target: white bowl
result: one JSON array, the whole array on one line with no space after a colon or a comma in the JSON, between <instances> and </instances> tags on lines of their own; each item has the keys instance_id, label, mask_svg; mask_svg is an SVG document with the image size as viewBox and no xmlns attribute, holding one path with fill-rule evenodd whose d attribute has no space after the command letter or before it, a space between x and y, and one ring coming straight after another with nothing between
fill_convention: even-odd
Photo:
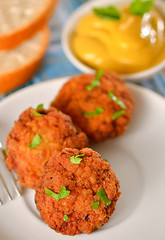
<instances>
[{"instance_id":1,"label":"white bowl","mask_svg":"<svg viewBox=\"0 0 165 240\"><path fill-rule=\"evenodd\" d=\"M131 2L131 0L94 0L88 2L84 4L80 7L71 15L66 24L63 30L62 35L62 43L63 49L67 57L71 62L74 66L75 66L81 71L85 73L93 73L95 70L89 67L80 61L74 54L71 48L70 43L71 36L73 33L75 29L76 25L80 18L81 18L89 12L95 7L104 6L112 4L112 5L116 5L123 2ZM152 77L157 73L161 71L165 66L165 59L153 67L149 68L146 70L131 74L123 75L121 75L122 79L124 80L137 81L141 81L146 80ZM155 2L155 6L160 9L164 16L165 16L165 4L164 0L156 0Z\"/></svg>"}]
</instances>

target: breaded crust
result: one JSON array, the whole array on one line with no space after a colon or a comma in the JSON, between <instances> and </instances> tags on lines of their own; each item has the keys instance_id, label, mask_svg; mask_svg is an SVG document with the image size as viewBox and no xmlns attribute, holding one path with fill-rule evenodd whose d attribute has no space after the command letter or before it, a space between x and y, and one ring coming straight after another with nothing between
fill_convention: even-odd
<instances>
[{"instance_id":1,"label":"breaded crust","mask_svg":"<svg viewBox=\"0 0 165 240\"><path fill-rule=\"evenodd\" d=\"M37 209L39 210L41 217L50 227L56 231L66 235L74 235L82 233L86 233L88 234L101 227L104 223L108 222L110 217L115 209L116 203L120 195L119 188L119 182L111 168L109 163L105 162L98 153L89 148L85 148L81 150L76 149L66 148L60 153L55 153L49 161L44 165L44 172L40 183L41 185L37 188L35 198ZM46 193L45 188L46 188L58 194L64 185L70 192L69 196L59 200L58 201ZM96 194L100 189L104 189L107 196L111 203L110 205L106 205L105 202L98 198ZM80 164L75 164L71 163L70 158L71 156L75 156L83 153L84 155ZM94 209L91 203L99 202L98 208ZM65 214L69 217L65 222L63 218Z\"/></svg>"},{"instance_id":2,"label":"breaded crust","mask_svg":"<svg viewBox=\"0 0 165 240\"><path fill-rule=\"evenodd\" d=\"M34 116L34 108L29 108L20 115L19 120L15 122L15 124L13 128L7 137L7 145L6 143L7 150L6 163L9 170L13 169L18 175L18 179L23 187L35 188L39 183L39 178L42 174L43 168L43 164L49 159L53 152L60 152L63 148L67 147L76 148L83 148L88 146L88 139L86 135L74 126L70 117L66 115L52 107L47 110L40 110L41 116ZM37 133L43 141L38 146L32 149L28 146L31 144L32 140Z\"/></svg>"},{"instance_id":3,"label":"breaded crust","mask_svg":"<svg viewBox=\"0 0 165 240\"><path fill-rule=\"evenodd\" d=\"M85 74L77 76L72 77L62 88L57 96L51 105L54 106L65 113L71 116L76 125L80 127L90 138L96 141L100 141L108 137L115 137L120 135L124 133L131 118L132 113L134 109L135 104L131 94L126 84L122 81L118 75L112 72L107 72L103 74L100 80L100 85L89 92L86 87L91 84L92 80L96 77L92 74ZM112 117L115 112L122 110L120 106L114 101L112 101L108 95L108 91L113 91L114 95L121 100L126 105L125 114L113 120ZM103 107L104 112L99 115L95 115L89 118L83 114L95 111L97 107Z\"/></svg>"}]
</instances>

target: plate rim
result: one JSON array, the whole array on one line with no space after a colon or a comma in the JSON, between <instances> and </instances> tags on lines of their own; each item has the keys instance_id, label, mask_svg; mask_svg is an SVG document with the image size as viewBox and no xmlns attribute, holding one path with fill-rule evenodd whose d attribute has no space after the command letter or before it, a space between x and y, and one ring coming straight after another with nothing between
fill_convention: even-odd
<instances>
[{"instance_id":1,"label":"plate rim","mask_svg":"<svg viewBox=\"0 0 165 240\"><path fill-rule=\"evenodd\" d=\"M46 85L53 84L58 85L60 80L63 81L63 84L60 85L62 86L67 80L69 76L67 77L57 78L39 83L34 85L31 85L25 88L21 89L18 91L8 96L0 102L0 107L4 104L8 103L8 102L12 101L12 99L18 96L19 99L19 96L23 97L24 92L28 92L29 89L36 89L39 87L43 88L45 84ZM142 96L145 95L146 95L146 99L149 93L149 98L152 98L153 94L160 102L161 100L161 104L164 104L163 106L165 106L165 100L162 96L156 93L149 89L147 89L144 87L139 86L134 83L128 83L128 86L131 86L131 89L136 90L134 91L138 93L139 97L141 92L142 92ZM97 232L96 232L91 235L91 239L96 236L97 236ZM78 239L80 236L80 239L84 238L86 235L82 234L84 235L79 236L81 235L76 236ZM60 235L59 239L65 238L65 236L61 235ZM106 229L104 230L107 232L110 230ZM106 239L108 239L106 234ZM69 237L67 236L68 238L66 239L69 239ZM117 226L116 224L115 229ZM24 199L21 200L24 201ZM112 230L113 232L113 227ZM146 93L147 91L147 95ZM94 235L95 233L96 235ZM58 90L57 91L58 93ZM120 230L120 227L119 228ZM51 237L50 238L51 240ZM57 238L58 240L58 237Z\"/></svg>"},{"instance_id":2,"label":"plate rim","mask_svg":"<svg viewBox=\"0 0 165 240\"><path fill-rule=\"evenodd\" d=\"M82 75L82 74L71 75L57 78L53 78L48 80L44 80L43 82L35 83L37 84L30 85L18 90L17 91L12 93L1 100L0 101L0 106L4 104L6 103L4 102L10 101L13 97L18 96L23 93L29 90L34 89L41 86L42 85L48 85L54 82L59 81L64 81L64 82L75 76ZM145 92L149 94L153 94L162 101L162 99L165 103L165 98L160 94L150 89L139 85L134 82L128 82L123 81L127 86L135 89L136 88L140 90L141 91Z\"/></svg>"}]
</instances>

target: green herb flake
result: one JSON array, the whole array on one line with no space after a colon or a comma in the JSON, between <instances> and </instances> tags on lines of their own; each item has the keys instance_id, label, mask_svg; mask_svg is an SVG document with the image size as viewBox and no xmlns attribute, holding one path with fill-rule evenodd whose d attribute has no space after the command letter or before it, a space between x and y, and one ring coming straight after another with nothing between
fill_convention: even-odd
<instances>
[{"instance_id":1,"label":"green herb flake","mask_svg":"<svg viewBox=\"0 0 165 240\"><path fill-rule=\"evenodd\" d=\"M6 154L6 150L4 148L2 151L4 156L8 155Z\"/></svg>"},{"instance_id":2,"label":"green herb flake","mask_svg":"<svg viewBox=\"0 0 165 240\"><path fill-rule=\"evenodd\" d=\"M131 3L130 8L130 12L135 15L143 16L146 13L150 11L154 4L154 0L135 0Z\"/></svg>"},{"instance_id":3,"label":"green herb flake","mask_svg":"<svg viewBox=\"0 0 165 240\"><path fill-rule=\"evenodd\" d=\"M59 200L64 198L68 196L69 196L70 192L71 191L66 190L66 188L67 187L63 186L61 187L61 191L57 194L50 190L46 188L45 187L46 195L47 193L50 197L51 196L58 201Z\"/></svg>"},{"instance_id":4,"label":"green herb flake","mask_svg":"<svg viewBox=\"0 0 165 240\"><path fill-rule=\"evenodd\" d=\"M92 202L91 204L94 209L97 209L98 208L100 203L98 202Z\"/></svg>"},{"instance_id":5,"label":"green herb flake","mask_svg":"<svg viewBox=\"0 0 165 240\"><path fill-rule=\"evenodd\" d=\"M114 95L114 91L112 90L108 92L108 95L110 99L118 104L122 109L126 109L126 106L123 102L123 101L118 98Z\"/></svg>"},{"instance_id":6,"label":"green herb flake","mask_svg":"<svg viewBox=\"0 0 165 240\"><path fill-rule=\"evenodd\" d=\"M42 110L44 105L45 104L39 104L36 108L36 110Z\"/></svg>"},{"instance_id":7,"label":"green herb flake","mask_svg":"<svg viewBox=\"0 0 165 240\"><path fill-rule=\"evenodd\" d=\"M64 215L63 219L64 221L68 220L68 216L66 215Z\"/></svg>"},{"instance_id":8,"label":"green herb flake","mask_svg":"<svg viewBox=\"0 0 165 240\"><path fill-rule=\"evenodd\" d=\"M45 191L47 195L51 196L57 200L58 202L59 198L58 194L57 194L50 190L46 188L45 187Z\"/></svg>"},{"instance_id":9,"label":"green herb flake","mask_svg":"<svg viewBox=\"0 0 165 240\"><path fill-rule=\"evenodd\" d=\"M125 114L125 110L123 110L115 112L112 116L112 120L114 120Z\"/></svg>"},{"instance_id":10,"label":"green herb flake","mask_svg":"<svg viewBox=\"0 0 165 240\"><path fill-rule=\"evenodd\" d=\"M121 17L121 15L118 9L116 8L118 7L112 6L107 6L109 7L98 8L94 8L93 11L97 16L104 20L119 20Z\"/></svg>"},{"instance_id":11,"label":"green herb flake","mask_svg":"<svg viewBox=\"0 0 165 240\"><path fill-rule=\"evenodd\" d=\"M71 191L66 190L66 187L64 186L60 188L62 189L61 190L58 195L59 195L59 199L62 199L68 196L69 196L70 192Z\"/></svg>"},{"instance_id":12,"label":"green herb flake","mask_svg":"<svg viewBox=\"0 0 165 240\"><path fill-rule=\"evenodd\" d=\"M33 112L35 116L39 117L43 115L44 114L38 113L35 109Z\"/></svg>"},{"instance_id":13,"label":"green herb flake","mask_svg":"<svg viewBox=\"0 0 165 240\"><path fill-rule=\"evenodd\" d=\"M97 107L99 108L96 108L94 112L89 112L91 113L85 112L84 111L84 115L88 117L89 118L95 115L99 115L104 112L103 108L101 107Z\"/></svg>"},{"instance_id":14,"label":"green herb flake","mask_svg":"<svg viewBox=\"0 0 165 240\"><path fill-rule=\"evenodd\" d=\"M75 156L71 156L70 158L70 162L73 164L80 164L81 160L82 162L82 156L83 158L84 154L82 154Z\"/></svg>"},{"instance_id":15,"label":"green herb flake","mask_svg":"<svg viewBox=\"0 0 165 240\"><path fill-rule=\"evenodd\" d=\"M35 116L42 116L43 114L37 112L37 110L43 110L43 106L45 106L43 104L39 104L33 112Z\"/></svg>"},{"instance_id":16,"label":"green herb flake","mask_svg":"<svg viewBox=\"0 0 165 240\"><path fill-rule=\"evenodd\" d=\"M40 138L39 134L36 134L33 138L31 144L30 143L29 148L33 149L34 148L35 148L42 143L42 139Z\"/></svg>"},{"instance_id":17,"label":"green herb flake","mask_svg":"<svg viewBox=\"0 0 165 240\"><path fill-rule=\"evenodd\" d=\"M104 159L102 159L106 162L108 162L108 160Z\"/></svg>"},{"instance_id":18,"label":"green herb flake","mask_svg":"<svg viewBox=\"0 0 165 240\"><path fill-rule=\"evenodd\" d=\"M106 194L104 189L102 189L97 192L97 197L103 201L105 201L103 202L107 205L110 205L111 203L111 202L108 198Z\"/></svg>"},{"instance_id":19,"label":"green herb flake","mask_svg":"<svg viewBox=\"0 0 165 240\"><path fill-rule=\"evenodd\" d=\"M102 77L103 73L102 69L101 71L100 69L97 73L97 74L94 79L95 80L92 80L91 84L86 86L86 90L90 91L91 90L99 86L100 84L100 78Z\"/></svg>"},{"instance_id":20,"label":"green herb flake","mask_svg":"<svg viewBox=\"0 0 165 240\"><path fill-rule=\"evenodd\" d=\"M90 85L88 85L86 86L86 90L90 91L91 90L99 86L100 84L100 82L98 81L93 80Z\"/></svg>"}]
</instances>

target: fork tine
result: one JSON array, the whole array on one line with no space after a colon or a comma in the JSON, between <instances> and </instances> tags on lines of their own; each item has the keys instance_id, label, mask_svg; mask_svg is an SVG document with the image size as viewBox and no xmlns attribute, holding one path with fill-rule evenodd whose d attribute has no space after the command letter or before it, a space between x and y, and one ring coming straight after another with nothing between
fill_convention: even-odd
<instances>
[{"instance_id":1,"label":"fork tine","mask_svg":"<svg viewBox=\"0 0 165 240\"><path fill-rule=\"evenodd\" d=\"M1 150L0 151L0 183L1 187L0 190L0 194L3 196L0 196L2 204L8 200L11 200L18 196L22 195L21 194L15 181L14 175L10 172L8 170L5 164L4 160L4 156Z\"/></svg>"},{"instance_id":2,"label":"fork tine","mask_svg":"<svg viewBox=\"0 0 165 240\"><path fill-rule=\"evenodd\" d=\"M0 175L0 184L1 192L0 190L1 196L1 200L2 198L1 202L3 203L8 200L12 200L12 198L7 187L1 174Z\"/></svg>"},{"instance_id":3,"label":"fork tine","mask_svg":"<svg viewBox=\"0 0 165 240\"><path fill-rule=\"evenodd\" d=\"M17 181L15 176L17 175L13 173L15 172L11 171L11 173L13 181L12 180L13 187L14 187L17 194L17 196L21 196L21 186L20 185Z\"/></svg>"}]
</instances>

